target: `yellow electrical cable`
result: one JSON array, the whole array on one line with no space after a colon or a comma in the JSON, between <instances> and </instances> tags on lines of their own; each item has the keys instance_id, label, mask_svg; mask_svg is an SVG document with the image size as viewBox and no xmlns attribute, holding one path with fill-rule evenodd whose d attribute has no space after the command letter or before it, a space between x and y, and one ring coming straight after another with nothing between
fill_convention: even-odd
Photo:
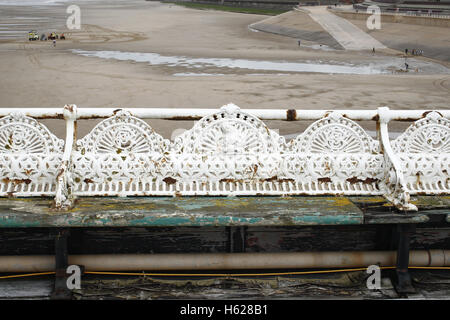
<instances>
[{"instance_id":1,"label":"yellow electrical cable","mask_svg":"<svg viewBox=\"0 0 450 320\"><path fill-rule=\"evenodd\" d=\"M31 276L46 275L55 274L55 272L41 272L43 273L39 273L23 274L17 275L1 276L0 279L14 278L27 277Z\"/></svg>"},{"instance_id":2,"label":"yellow electrical cable","mask_svg":"<svg viewBox=\"0 0 450 320\"><path fill-rule=\"evenodd\" d=\"M227 273L219 274L221 273L202 274L178 273L180 274L166 273L137 273L115 272L89 271L84 272L84 274L114 275L118 275L143 276L202 276L223 277L256 276L269 276L292 275L320 274L325 273L347 272L358 271L363 271L368 269L366 268L354 268L352 269L322 270L311 271L297 272L289 272L267 273L249 273L237 274ZM0 279L15 278L34 276L55 274L55 272L44 272L40 273L23 274L4 276L0 276ZM450 267L418 267L412 266L408 269L422 269L445 270L450 270ZM380 267L380 269L393 269L397 268L392 266L390 267Z\"/></svg>"},{"instance_id":3,"label":"yellow electrical cable","mask_svg":"<svg viewBox=\"0 0 450 320\"><path fill-rule=\"evenodd\" d=\"M450 270L450 267L416 267L412 266L407 268L412 269L435 269Z\"/></svg>"},{"instance_id":4,"label":"yellow electrical cable","mask_svg":"<svg viewBox=\"0 0 450 320\"><path fill-rule=\"evenodd\" d=\"M367 268L357 268L355 269L326 270L312 271L298 272L264 273L234 274L232 273L219 274L215 273L209 274L200 274L202 273L194 274L178 274L156 273L131 273L109 272L85 272L85 274L93 274L116 275L134 275L157 276L216 276L228 277L237 276L235 277L244 276L268 276L291 275L298 275L313 274L328 273L343 272L360 271L367 270ZM390 267L381 267L384 268L392 268Z\"/></svg>"}]
</instances>

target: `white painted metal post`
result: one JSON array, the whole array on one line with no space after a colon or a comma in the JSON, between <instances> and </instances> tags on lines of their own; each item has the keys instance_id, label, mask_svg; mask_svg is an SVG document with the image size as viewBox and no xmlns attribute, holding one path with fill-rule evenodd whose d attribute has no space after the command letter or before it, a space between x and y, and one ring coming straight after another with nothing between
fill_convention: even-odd
<instances>
[{"instance_id":1,"label":"white painted metal post","mask_svg":"<svg viewBox=\"0 0 450 320\"><path fill-rule=\"evenodd\" d=\"M66 122L66 135L63 159L57 178L57 186L54 204L55 209L60 210L71 208L73 205L74 197L72 189L73 188L72 173L72 155L74 146L74 142L76 138L76 117L77 110L76 105L66 105L63 110L64 118Z\"/></svg>"},{"instance_id":2,"label":"white painted metal post","mask_svg":"<svg viewBox=\"0 0 450 320\"><path fill-rule=\"evenodd\" d=\"M378 108L379 122L379 129L378 136L380 143L381 149L383 152L384 160L384 177L381 184L384 188L384 192L383 196L401 210L406 211L418 211L417 207L409 202L410 200L410 196L407 190L400 162L395 155L393 151L389 140L388 125L390 118L389 107Z\"/></svg>"}]
</instances>

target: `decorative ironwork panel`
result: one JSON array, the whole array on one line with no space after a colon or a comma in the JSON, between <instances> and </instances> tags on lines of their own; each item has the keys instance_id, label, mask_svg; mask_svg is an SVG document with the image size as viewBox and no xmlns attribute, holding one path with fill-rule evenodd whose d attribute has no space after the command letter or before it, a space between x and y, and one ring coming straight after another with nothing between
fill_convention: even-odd
<instances>
[{"instance_id":1,"label":"decorative ironwork panel","mask_svg":"<svg viewBox=\"0 0 450 320\"><path fill-rule=\"evenodd\" d=\"M445 194L450 193L450 122L437 112L429 112L424 118L415 122L400 136L396 140L392 142L392 147L397 156L400 161L407 188L410 194Z\"/></svg>"},{"instance_id":2,"label":"decorative ironwork panel","mask_svg":"<svg viewBox=\"0 0 450 320\"><path fill-rule=\"evenodd\" d=\"M269 129L259 118L233 104L229 104L216 111L203 110L194 118L200 120L172 142L159 135L144 121L133 113L139 114L143 118L169 118L178 116L172 109L138 109L107 111L95 109L98 114L83 111L79 113L75 105L66 105L62 111L44 110L40 113L30 109L25 114L15 111L0 119L0 196L55 196L54 206L58 209L68 209L72 207L77 196L149 196L168 195L172 196L207 195L383 195L402 211L417 210L410 200L410 194L450 194L450 114L446 111L391 111L386 107L373 110L334 111L304 110L302 115L295 110L287 110L285 116L288 121L303 119L316 120L300 135L288 142L274 130ZM58 139L43 125L30 116L64 118L66 123L66 141ZM91 117L106 117L83 139L76 140L76 119L85 119ZM388 123L392 120L407 120L418 119L401 135L393 141L389 140ZM378 139L373 139L355 120L377 120ZM283 119L280 110L259 110L255 113L266 119ZM186 110L177 114L186 117Z\"/></svg>"},{"instance_id":3,"label":"decorative ironwork panel","mask_svg":"<svg viewBox=\"0 0 450 320\"><path fill-rule=\"evenodd\" d=\"M15 196L54 195L56 188L56 177L61 164L64 145L64 140L59 139L55 136L43 125L32 118L27 117L20 113L14 113L0 119L0 196Z\"/></svg>"},{"instance_id":4,"label":"decorative ironwork panel","mask_svg":"<svg viewBox=\"0 0 450 320\"><path fill-rule=\"evenodd\" d=\"M331 112L329 115L311 124L304 133L293 139L288 147L291 153L285 160L285 164L289 169L284 177L293 179L298 182L318 184L322 187L315 192L308 192L314 194L326 193L335 194L381 194L377 183L383 177L383 157L380 153L379 143L368 135L360 125L336 112Z\"/></svg>"},{"instance_id":5,"label":"decorative ironwork panel","mask_svg":"<svg viewBox=\"0 0 450 320\"><path fill-rule=\"evenodd\" d=\"M114 116L102 121L86 136L76 142L76 149L73 153L72 161L74 188L75 194L79 193L88 195L92 194L115 195L140 194L146 190L142 187L160 178L158 170L159 163L164 162L164 154L168 151L169 141L164 139L159 135L144 121L132 116L129 112L120 111Z\"/></svg>"},{"instance_id":6,"label":"decorative ironwork panel","mask_svg":"<svg viewBox=\"0 0 450 320\"><path fill-rule=\"evenodd\" d=\"M261 120L243 111L232 103L203 118L171 143L153 132L147 124L126 113L121 113L103 121L84 138L78 141L73 160L75 188L75 194L80 195L247 195L346 194L382 194L377 183L383 174L383 158L379 151L378 143L365 133L359 125L337 113L333 113L311 125L303 134L289 144L276 132L268 128Z\"/></svg>"},{"instance_id":7,"label":"decorative ironwork panel","mask_svg":"<svg viewBox=\"0 0 450 320\"><path fill-rule=\"evenodd\" d=\"M308 127L303 134L299 135L291 144L292 151L298 153L321 153L325 154L336 153L360 153L375 154L379 153L379 143L368 135L363 128L353 121L343 116L338 112L331 112L329 115L317 121Z\"/></svg>"}]
</instances>

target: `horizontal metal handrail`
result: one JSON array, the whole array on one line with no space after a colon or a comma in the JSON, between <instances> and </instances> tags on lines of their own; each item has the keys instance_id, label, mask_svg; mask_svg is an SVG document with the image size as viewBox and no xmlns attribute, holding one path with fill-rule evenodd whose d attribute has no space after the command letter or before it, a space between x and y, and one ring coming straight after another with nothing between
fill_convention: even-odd
<instances>
[{"instance_id":1,"label":"horizontal metal handrail","mask_svg":"<svg viewBox=\"0 0 450 320\"><path fill-rule=\"evenodd\" d=\"M217 111L217 109L191 108L77 108L76 115L76 119L102 119L111 117L121 110L130 112L133 116L144 119L186 120L198 120ZM352 120L359 121L377 121L378 114L378 110L323 110L301 109L241 109L242 112L251 114L262 120L284 120L289 121L318 120L333 112L339 113ZM5 116L17 112L36 119L64 119L64 108L0 108L0 116ZM394 110L390 109L386 114L387 121L414 121L422 118L431 109L415 110ZM450 119L450 110L440 109L434 110L439 113L445 118Z\"/></svg>"}]
</instances>

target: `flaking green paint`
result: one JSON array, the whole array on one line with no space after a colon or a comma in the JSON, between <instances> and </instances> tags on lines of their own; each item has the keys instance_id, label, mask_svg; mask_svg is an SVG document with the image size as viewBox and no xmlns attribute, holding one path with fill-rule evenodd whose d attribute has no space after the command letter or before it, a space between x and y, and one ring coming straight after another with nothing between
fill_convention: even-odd
<instances>
[{"instance_id":1,"label":"flaking green paint","mask_svg":"<svg viewBox=\"0 0 450 320\"><path fill-rule=\"evenodd\" d=\"M78 199L75 208L67 212L59 212L50 210L51 198L22 198L18 199L0 198L0 227L82 227L105 226L115 227L130 226L134 227L145 226L282 226L309 225L347 225L354 224L419 223L428 221L428 216L420 213L403 215L393 212L370 212L371 207L381 207L387 202L381 197L305 197L185 197L181 198L163 197L130 197L126 198L104 197L89 197ZM450 211L450 197L422 197L414 198L419 209L424 208L429 211L433 207L442 214ZM360 209L360 204L367 205L369 209Z\"/></svg>"}]
</instances>

